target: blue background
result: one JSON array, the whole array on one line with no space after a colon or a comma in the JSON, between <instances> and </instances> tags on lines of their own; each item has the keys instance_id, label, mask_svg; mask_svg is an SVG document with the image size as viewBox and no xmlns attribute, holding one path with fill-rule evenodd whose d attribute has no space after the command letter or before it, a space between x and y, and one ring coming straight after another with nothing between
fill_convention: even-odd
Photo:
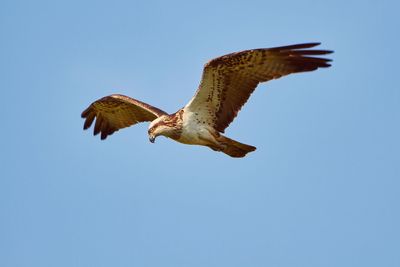
<instances>
[{"instance_id":1,"label":"blue background","mask_svg":"<svg viewBox=\"0 0 400 267\"><path fill-rule=\"evenodd\" d=\"M1 92L0 175L0 267L27 266L192 266L297 266L341 266L400 266L400 143L399 30L398 1L110 1L34 1L2 0L0 4L0 84ZM98 98L113 93L125 94L172 112L185 105L197 89L204 63L217 56L240 50L321 41L323 49L332 49L333 67L310 73L293 75L261 85L228 130L226 136L258 147L244 159L233 159L204 147L187 146L159 137L154 145L147 141L147 122L118 132L104 142L82 130L81 111Z\"/></svg>"}]
</instances>

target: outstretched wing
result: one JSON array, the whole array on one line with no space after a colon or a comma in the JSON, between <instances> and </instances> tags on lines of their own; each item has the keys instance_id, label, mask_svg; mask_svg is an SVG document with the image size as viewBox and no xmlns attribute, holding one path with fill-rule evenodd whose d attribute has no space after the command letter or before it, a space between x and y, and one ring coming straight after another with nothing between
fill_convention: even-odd
<instances>
[{"instance_id":1,"label":"outstretched wing","mask_svg":"<svg viewBox=\"0 0 400 267\"><path fill-rule=\"evenodd\" d=\"M329 63L330 59L315 57L316 56L332 53L332 51L324 50L313 50L307 49L318 45L321 43L307 43L273 48L255 49L229 54L213 59L205 65L201 82L199 88L191 101L187 104L186 109L200 116L200 121L204 121L211 125L216 129L221 132L225 130L237 115L241 108L246 102L259 83L279 78L292 73L311 71L321 68L330 67Z\"/></svg>"},{"instance_id":2,"label":"outstretched wing","mask_svg":"<svg viewBox=\"0 0 400 267\"><path fill-rule=\"evenodd\" d=\"M94 120L96 120L94 128L94 136L101 132L101 139L103 140L107 138L107 136L112 134L120 129L133 125L140 122L151 121L167 113L157 108L127 96L117 94L113 94L102 98L92 103L87 109L82 112L81 117L85 119L84 126L84 130L88 129L92 124Z\"/></svg>"}]
</instances>

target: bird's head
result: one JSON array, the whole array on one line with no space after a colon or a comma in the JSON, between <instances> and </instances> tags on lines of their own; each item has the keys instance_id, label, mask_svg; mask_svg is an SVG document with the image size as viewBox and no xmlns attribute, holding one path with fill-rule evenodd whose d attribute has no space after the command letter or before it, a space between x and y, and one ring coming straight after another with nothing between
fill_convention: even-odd
<instances>
[{"instance_id":1,"label":"bird's head","mask_svg":"<svg viewBox=\"0 0 400 267\"><path fill-rule=\"evenodd\" d=\"M166 115L164 115L160 117L151 122L150 126L149 124L148 133L149 141L152 143L154 143L157 136L162 135L166 136L168 137L170 132L173 130L171 126L168 125L168 116Z\"/></svg>"}]
</instances>

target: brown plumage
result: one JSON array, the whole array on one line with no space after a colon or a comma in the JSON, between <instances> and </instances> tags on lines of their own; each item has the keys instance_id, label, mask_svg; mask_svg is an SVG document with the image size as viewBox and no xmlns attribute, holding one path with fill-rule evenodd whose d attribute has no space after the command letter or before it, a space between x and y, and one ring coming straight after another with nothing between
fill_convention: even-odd
<instances>
[{"instance_id":1,"label":"brown plumage","mask_svg":"<svg viewBox=\"0 0 400 267\"><path fill-rule=\"evenodd\" d=\"M233 53L213 59L205 65L201 83L199 88L190 104L190 110L194 112L205 112L205 107L210 115L211 114L215 129L222 133L225 130L237 115L241 108L246 102L259 83L279 78L288 74L315 70L318 68L330 67L329 63L330 59L314 57L309 56L323 55L331 53L333 51L323 50L303 50L320 44L318 43L309 43L299 45L285 46L267 49L256 49Z\"/></svg>"},{"instance_id":2,"label":"brown plumage","mask_svg":"<svg viewBox=\"0 0 400 267\"><path fill-rule=\"evenodd\" d=\"M319 43L307 43L288 46L247 50L222 56L210 61L205 65L200 85L194 96L185 107L170 115L159 109L147 104L123 95L113 95L105 97L94 102L81 114L85 118L84 129L88 129L95 120L94 135L101 133L101 139L105 139L109 135L120 129L133 125L139 122L151 121L149 128L149 137L152 142L160 134L182 143L208 146L214 150L223 152L233 157L244 157L248 152L255 151L255 147L243 144L221 135L237 115L259 83L278 78L293 73L312 71L321 68L329 67L330 59L318 57L333 52L328 50L318 50L308 49L319 45Z\"/></svg>"},{"instance_id":3,"label":"brown plumage","mask_svg":"<svg viewBox=\"0 0 400 267\"><path fill-rule=\"evenodd\" d=\"M102 98L92 103L87 109L82 112L81 117L85 119L84 126L85 130L89 128L95 119L96 119L94 130L94 136L101 132L101 139L103 140L107 138L107 136L112 134L120 129L131 126L140 122L151 121L163 115L168 115L164 111L135 99L122 95L114 94Z\"/></svg>"}]
</instances>

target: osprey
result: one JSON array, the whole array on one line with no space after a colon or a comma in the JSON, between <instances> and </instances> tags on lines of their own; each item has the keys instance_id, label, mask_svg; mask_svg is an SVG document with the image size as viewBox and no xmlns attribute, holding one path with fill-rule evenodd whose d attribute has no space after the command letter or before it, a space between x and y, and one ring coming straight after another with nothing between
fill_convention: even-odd
<instances>
[{"instance_id":1,"label":"osprey","mask_svg":"<svg viewBox=\"0 0 400 267\"><path fill-rule=\"evenodd\" d=\"M280 47L255 49L228 54L214 59L205 64L200 85L194 96L185 107L172 114L167 113L155 107L124 95L116 94L104 97L92 103L81 115L85 120L83 129L88 129L95 120L94 135L100 134L102 140L120 129L142 122L149 121L148 135L150 142L154 143L156 137L162 135L184 144L207 146L213 150L222 152L232 157L243 157L248 153L254 151L256 147L244 144L226 137L222 134L237 115L241 108L246 102L259 83L279 78L292 73L305 72L328 67L331 60L315 56L332 53L334 51L309 49L321 43L306 43Z\"/></svg>"}]
</instances>

